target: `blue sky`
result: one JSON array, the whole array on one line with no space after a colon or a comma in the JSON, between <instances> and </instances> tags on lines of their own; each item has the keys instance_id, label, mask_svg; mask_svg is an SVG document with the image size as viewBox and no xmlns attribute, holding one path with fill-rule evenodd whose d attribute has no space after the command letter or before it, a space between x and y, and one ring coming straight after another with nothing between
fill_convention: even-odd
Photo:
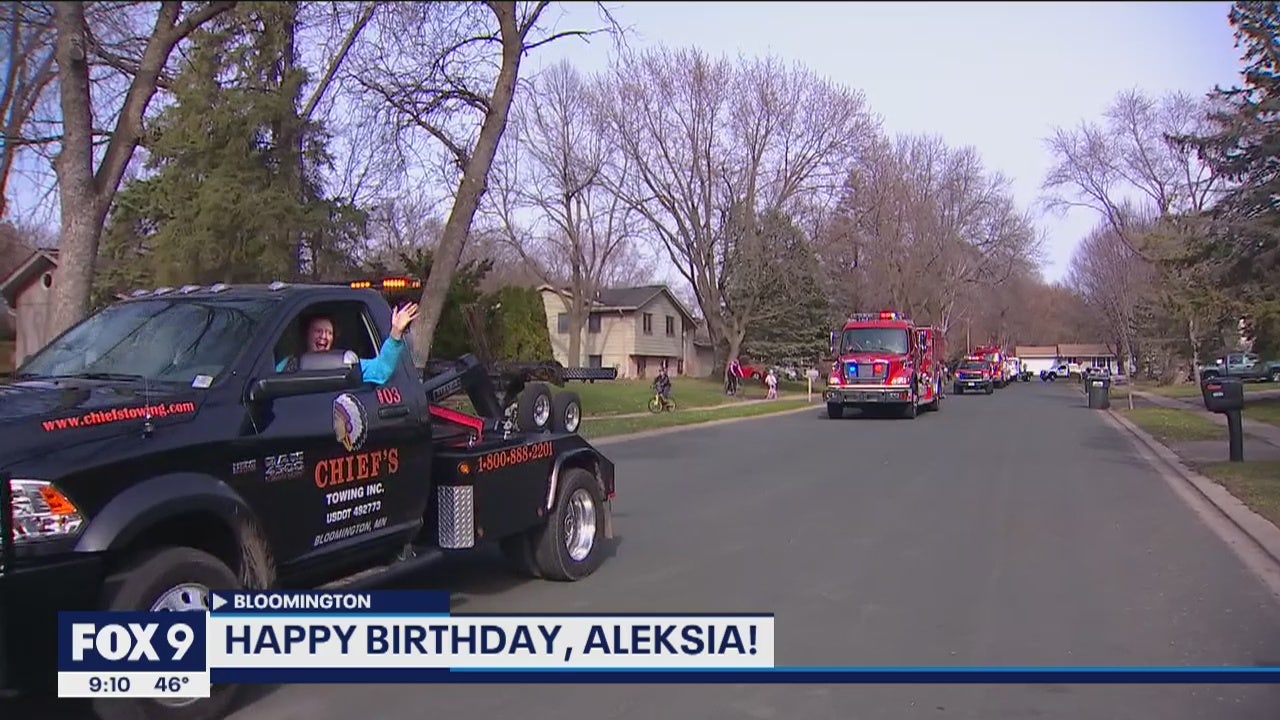
<instances>
[{"instance_id":1,"label":"blue sky","mask_svg":"<svg viewBox=\"0 0 1280 720\"><path fill-rule=\"evenodd\" d=\"M1011 177L1017 200L1028 208L1036 200L1051 160L1042 143L1054 127L1098 118L1116 93L1135 86L1153 94L1179 90L1200 93L1237 82L1240 62L1227 19L1230 2L1067 3L813 3L647 2L608 4L616 19L634 32L630 45L698 46L710 53L772 54L803 63L834 80L862 90L888 132L937 133L955 146L976 146L988 166ZM1044 273L1051 281L1064 275L1073 248L1097 220L1089 211L1075 211L1065 217L1047 216L1039 221L1048 235ZM610 41L601 38L588 44L573 39L540 48L529 61L531 67L566 57L585 72L603 69L610 59ZM560 28L593 27L599 23L594 3L568 3L553 18Z\"/></svg>"}]
</instances>

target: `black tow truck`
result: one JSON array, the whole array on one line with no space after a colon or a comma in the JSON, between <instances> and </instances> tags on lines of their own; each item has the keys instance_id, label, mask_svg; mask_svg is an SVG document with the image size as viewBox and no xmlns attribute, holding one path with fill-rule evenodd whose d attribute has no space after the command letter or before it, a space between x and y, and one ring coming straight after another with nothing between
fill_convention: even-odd
<instances>
[{"instance_id":1,"label":"black tow truck","mask_svg":"<svg viewBox=\"0 0 1280 720\"><path fill-rule=\"evenodd\" d=\"M58 610L204 611L211 590L339 587L391 567L404 568L493 541L523 575L573 582L598 569L613 534L614 465L579 434L581 406L575 393L550 390L568 380L611 380L617 371L562 367L555 363L482 364L474 356L416 364L406 346L385 383L365 380L362 361L375 358L389 335L391 309L380 287L276 284L255 286L192 286L137 291L74 326L24 363L0 389L0 693L47 695L55 688ZM235 687L214 687L213 698L175 705L156 700L96 700L94 711L104 719L214 720L232 706ZM320 315L335 325L334 351L303 353L305 324ZM473 412L445 407L444 400L465 394Z\"/></svg>"}]
</instances>

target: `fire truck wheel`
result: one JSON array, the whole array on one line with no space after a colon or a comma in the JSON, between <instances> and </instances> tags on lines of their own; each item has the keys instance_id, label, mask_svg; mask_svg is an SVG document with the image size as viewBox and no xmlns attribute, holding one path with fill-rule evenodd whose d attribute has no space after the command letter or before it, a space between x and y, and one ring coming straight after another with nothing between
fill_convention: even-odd
<instances>
[{"instance_id":1,"label":"fire truck wheel","mask_svg":"<svg viewBox=\"0 0 1280 720\"><path fill-rule=\"evenodd\" d=\"M521 431L530 432L541 432L546 430L552 421L553 413L552 395L548 387L542 383L530 383L520 393L517 400L517 423Z\"/></svg>"},{"instance_id":2,"label":"fire truck wheel","mask_svg":"<svg viewBox=\"0 0 1280 720\"><path fill-rule=\"evenodd\" d=\"M986 384L984 391L985 394L990 395L994 393L994 388L992 384Z\"/></svg>"},{"instance_id":3,"label":"fire truck wheel","mask_svg":"<svg viewBox=\"0 0 1280 720\"><path fill-rule=\"evenodd\" d=\"M591 574L603 563L602 545L604 541L605 521L604 500L599 480L590 472L580 467L572 467L561 475L555 506L545 525L533 534L534 560L543 578L550 580L577 581Z\"/></svg>"},{"instance_id":4,"label":"fire truck wheel","mask_svg":"<svg viewBox=\"0 0 1280 720\"><path fill-rule=\"evenodd\" d=\"M582 416L581 403L577 393L566 391L555 394L553 398L552 427L553 431L559 433L576 433L580 427Z\"/></svg>"},{"instance_id":5,"label":"fire truck wheel","mask_svg":"<svg viewBox=\"0 0 1280 720\"><path fill-rule=\"evenodd\" d=\"M827 403L827 414L829 419L839 419L843 417L844 406L839 403Z\"/></svg>"}]
</instances>

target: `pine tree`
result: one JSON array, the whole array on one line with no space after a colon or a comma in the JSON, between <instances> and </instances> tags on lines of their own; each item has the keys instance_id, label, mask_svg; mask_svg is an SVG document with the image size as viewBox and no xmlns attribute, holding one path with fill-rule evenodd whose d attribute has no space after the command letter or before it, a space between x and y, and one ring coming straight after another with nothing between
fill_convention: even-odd
<instances>
[{"instance_id":1,"label":"pine tree","mask_svg":"<svg viewBox=\"0 0 1280 720\"><path fill-rule=\"evenodd\" d=\"M761 235L767 238L772 262L769 272L776 273L780 281L773 296L768 299L780 309L775 319L749 327L743 345L743 353L749 357L769 362L809 364L828 350L829 340L828 316L829 304L820 281L819 261L810 241L788 216L779 212L771 212L761 218Z\"/></svg>"},{"instance_id":2,"label":"pine tree","mask_svg":"<svg viewBox=\"0 0 1280 720\"><path fill-rule=\"evenodd\" d=\"M1280 313L1280 290L1274 278L1280 277L1280 218L1274 198L1280 197L1280 40L1280 2L1237 2L1228 17L1235 30L1236 46L1244 49L1242 60L1246 63L1243 86L1214 90L1215 110L1210 116L1215 130L1208 136L1176 138L1197 148L1209 168L1229 183L1228 190L1205 218L1201 239L1182 262L1213 267L1217 282L1240 300L1246 314L1256 317L1274 317Z\"/></svg>"},{"instance_id":3,"label":"pine tree","mask_svg":"<svg viewBox=\"0 0 1280 720\"><path fill-rule=\"evenodd\" d=\"M330 163L323 128L300 120L297 107L308 73L295 62L296 2L249 2L192 34L190 52L174 83L175 102L160 115L146 143L148 177L133 182L120 194L103 245L103 273L106 284L118 288L139 284L173 284L294 279L338 273L349 262L346 250L361 225L362 215L351 206L322 196L320 174Z\"/></svg>"}]
</instances>

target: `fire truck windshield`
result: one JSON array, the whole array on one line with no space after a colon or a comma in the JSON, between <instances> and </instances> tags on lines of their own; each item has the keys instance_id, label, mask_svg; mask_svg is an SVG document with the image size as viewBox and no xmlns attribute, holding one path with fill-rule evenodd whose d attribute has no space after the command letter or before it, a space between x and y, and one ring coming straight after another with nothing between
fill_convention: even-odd
<instances>
[{"instance_id":1,"label":"fire truck windshield","mask_svg":"<svg viewBox=\"0 0 1280 720\"><path fill-rule=\"evenodd\" d=\"M906 355L909 351L909 333L906 329L890 328L868 328L849 328L843 332L840 349L840 353L880 353L898 355Z\"/></svg>"}]
</instances>

